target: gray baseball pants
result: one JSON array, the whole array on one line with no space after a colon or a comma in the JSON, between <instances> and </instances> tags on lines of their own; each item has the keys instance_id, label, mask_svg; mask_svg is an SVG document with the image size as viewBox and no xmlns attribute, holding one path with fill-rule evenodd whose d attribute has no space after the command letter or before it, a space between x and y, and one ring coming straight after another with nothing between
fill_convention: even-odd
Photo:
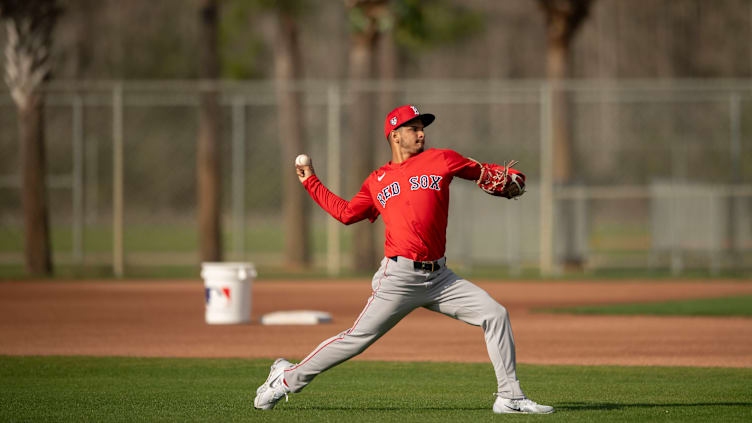
<instances>
[{"instance_id":1,"label":"gray baseball pants","mask_svg":"<svg viewBox=\"0 0 752 423\"><path fill-rule=\"evenodd\" d=\"M441 268L433 272L414 269L413 261L399 256L396 262L392 259L384 258L372 281L373 292L365 307L351 328L322 342L303 361L284 372L284 379L291 392L299 392L320 373L341 363L359 354L383 335L414 309L420 306L483 328L488 352L494 368L498 383L498 395L504 398L518 399L525 398L516 375L515 343L507 310L482 289L470 282L459 277L445 266L445 257L439 260Z\"/></svg>"}]
</instances>

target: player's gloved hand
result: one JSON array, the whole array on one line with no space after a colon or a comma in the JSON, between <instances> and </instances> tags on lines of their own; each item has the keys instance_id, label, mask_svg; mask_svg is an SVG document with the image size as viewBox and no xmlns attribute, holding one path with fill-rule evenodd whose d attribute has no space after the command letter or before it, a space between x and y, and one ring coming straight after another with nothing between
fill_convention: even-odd
<instances>
[{"instance_id":1,"label":"player's gloved hand","mask_svg":"<svg viewBox=\"0 0 752 423\"><path fill-rule=\"evenodd\" d=\"M525 193L525 182L526 178L524 174L511 167L518 163L513 160L508 163L504 163L504 166L493 164L477 162L481 169L481 173L479 179L475 182L483 191L491 195L503 197L509 199L517 198Z\"/></svg>"},{"instance_id":2,"label":"player's gloved hand","mask_svg":"<svg viewBox=\"0 0 752 423\"><path fill-rule=\"evenodd\" d=\"M297 175L301 183L302 183L315 173L312 163L309 165L295 165Z\"/></svg>"}]
</instances>

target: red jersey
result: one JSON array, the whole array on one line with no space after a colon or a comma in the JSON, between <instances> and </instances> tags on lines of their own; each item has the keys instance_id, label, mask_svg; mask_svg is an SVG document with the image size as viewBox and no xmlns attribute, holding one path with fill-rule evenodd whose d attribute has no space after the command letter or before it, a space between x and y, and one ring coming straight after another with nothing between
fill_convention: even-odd
<instances>
[{"instance_id":1,"label":"red jersey","mask_svg":"<svg viewBox=\"0 0 752 423\"><path fill-rule=\"evenodd\" d=\"M313 199L327 212L342 223L351 224L367 218L372 222L381 214L385 223L385 257L401 256L418 261L431 261L443 257L445 252L449 197L449 185L455 175L464 179L477 180L482 172L479 164L451 150L443 149L429 149L398 164L390 162L369 175L356 195L348 202L329 191L314 174L302 183Z\"/></svg>"}]
</instances>

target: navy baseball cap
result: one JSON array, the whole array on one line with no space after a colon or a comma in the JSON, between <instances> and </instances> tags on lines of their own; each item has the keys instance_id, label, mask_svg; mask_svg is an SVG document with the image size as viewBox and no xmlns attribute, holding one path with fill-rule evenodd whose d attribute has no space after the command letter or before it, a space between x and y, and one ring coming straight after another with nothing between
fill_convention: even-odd
<instances>
[{"instance_id":1,"label":"navy baseball cap","mask_svg":"<svg viewBox=\"0 0 752 423\"><path fill-rule=\"evenodd\" d=\"M385 137L388 139L390 132L398 128L405 123L411 120L418 118L420 119L425 127L429 125L435 120L435 116L432 114L421 114L416 106L412 105L406 105L393 109L387 116L385 120L384 129Z\"/></svg>"}]
</instances>

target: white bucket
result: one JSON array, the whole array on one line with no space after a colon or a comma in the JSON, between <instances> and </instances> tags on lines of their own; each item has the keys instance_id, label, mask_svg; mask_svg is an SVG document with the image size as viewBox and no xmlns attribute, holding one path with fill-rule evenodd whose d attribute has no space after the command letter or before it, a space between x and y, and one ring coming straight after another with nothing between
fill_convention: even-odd
<instances>
[{"instance_id":1,"label":"white bucket","mask_svg":"<svg viewBox=\"0 0 752 423\"><path fill-rule=\"evenodd\" d=\"M203 262L201 274L204 281L205 291L205 319L207 324L233 324L250 322L251 312L251 293L252 283L257 274L253 263L237 262Z\"/></svg>"}]
</instances>

